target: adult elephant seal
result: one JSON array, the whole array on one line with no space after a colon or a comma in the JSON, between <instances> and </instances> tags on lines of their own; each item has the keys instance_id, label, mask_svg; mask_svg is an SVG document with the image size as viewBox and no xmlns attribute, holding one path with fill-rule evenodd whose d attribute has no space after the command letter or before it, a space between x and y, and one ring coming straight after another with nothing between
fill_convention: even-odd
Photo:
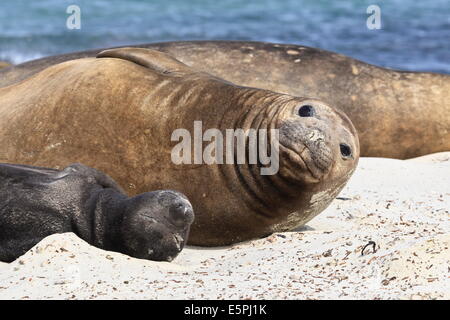
<instances>
[{"instance_id":1,"label":"adult elephant seal","mask_svg":"<svg viewBox=\"0 0 450 320\"><path fill-rule=\"evenodd\" d=\"M398 71L375 66L338 54L309 47L258 42L220 41L198 41L194 42L174 42L137 45L141 47L155 49L168 53L186 64L199 70L207 72L240 85L256 87L297 96L317 98L345 112L357 128L361 144L361 155L366 156L401 158L409 158L431 153L450 150L450 76L441 74ZM51 57L25 63L0 73L0 85L6 85L27 77L31 74L52 64L81 57L94 56L99 50L95 50Z\"/></svg>"},{"instance_id":2,"label":"adult elephant seal","mask_svg":"<svg viewBox=\"0 0 450 320\"><path fill-rule=\"evenodd\" d=\"M46 236L57 233L73 232L92 245L103 249L120 252L138 258L162 261L171 261L183 248L188 236L190 224L193 220L193 209L186 197L178 192L167 190L149 192L130 198L125 195L122 190L110 177L95 169L79 164L73 164L61 171L47 168L8 164L0 164L0 261L9 262L13 261L30 249Z\"/></svg>"},{"instance_id":3,"label":"adult elephant seal","mask_svg":"<svg viewBox=\"0 0 450 320\"><path fill-rule=\"evenodd\" d=\"M359 147L355 129L345 115L317 100L290 96L265 90L238 86L192 69L163 53L147 49L123 48L104 51L95 58L74 60L53 66L15 85L0 89L0 161L21 163L53 167L76 161L95 167L109 174L131 194L158 189L173 189L185 193L193 205L196 213L189 242L198 245L222 245L262 236L303 224L324 209L342 188L354 170L359 156ZM258 130L261 141L271 142L271 161L251 162L249 150L258 147L259 154L267 150L263 144L250 144L250 134L243 140L233 138L223 154L230 155L226 164L202 161L202 133L208 128L225 134L241 130ZM172 161L174 154L188 155L191 145L178 153L173 151L187 140L176 135L181 132L194 138L193 163ZM218 136L208 136L206 130L204 140L218 141ZM263 169L272 170L277 167L271 174L261 175ZM279 153L275 152L277 144L277 132L279 137ZM198 147L200 143L200 158L196 158Z\"/></svg>"}]
</instances>

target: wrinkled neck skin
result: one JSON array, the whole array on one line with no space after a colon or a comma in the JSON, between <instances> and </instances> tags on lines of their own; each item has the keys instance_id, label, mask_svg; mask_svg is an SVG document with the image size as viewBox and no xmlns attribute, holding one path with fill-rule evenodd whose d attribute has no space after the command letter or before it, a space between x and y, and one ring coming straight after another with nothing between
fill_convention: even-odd
<instances>
[{"instance_id":1,"label":"wrinkled neck skin","mask_svg":"<svg viewBox=\"0 0 450 320\"><path fill-rule=\"evenodd\" d=\"M311 183L306 182L301 178L302 172L292 174L286 172L287 168L283 164L285 154L280 150L284 146L280 143L279 158L279 170L274 174L265 175L261 174L262 165L258 160L258 164L250 164L247 156L244 164L232 165L219 165L219 170L227 182L238 181L242 188L235 191L235 197L242 199L251 210L259 215L263 224L272 224L278 220L282 220L291 213L298 210L302 211L308 206L310 198L322 188L319 180ZM263 152L269 156L273 151L270 142L273 137L271 129L279 129L281 124L280 118L284 113L291 112L293 106L299 104L301 99L264 90L248 88L240 88L241 92L232 103L233 104L225 113L220 124L221 129L244 129L267 130L268 151ZM249 137L246 140L247 152L249 147ZM236 160L236 141L233 148ZM233 191L231 184L229 189Z\"/></svg>"}]
</instances>

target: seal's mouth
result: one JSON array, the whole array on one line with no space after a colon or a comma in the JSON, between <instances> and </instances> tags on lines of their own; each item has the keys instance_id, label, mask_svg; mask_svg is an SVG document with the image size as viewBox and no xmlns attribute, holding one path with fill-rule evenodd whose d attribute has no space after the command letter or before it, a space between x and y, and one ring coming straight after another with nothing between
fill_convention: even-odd
<instances>
[{"instance_id":1,"label":"seal's mouth","mask_svg":"<svg viewBox=\"0 0 450 320\"><path fill-rule=\"evenodd\" d=\"M316 123L307 126L297 121L288 120L283 122L279 130L280 159L282 162L280 165L280 170L286 167L285 171L290 177L303 182L310 183L316 183L324 179L331 170L334 160L334 155L330 146L331 140L326 130Z\"/></svg>"},{"instance_id":2,"label":"seal's mouth","mask_svg":"<svg viewBox=\"0 0 450 320\"><path fill-rule=\"evenodd\" d=\"M297 179L305 180L305 182L313 183L317 183L321 181L328 171L321 166L319 162L314 160L318 157L314 157L310 149L305 145L300 146L296 147L280 143L280 151L283 153L282 158L286 160L283 165L283 170L286 174L292 178ZM307 176L304 174L307 173Z\"/></svg>"},{"instance_id":3,"label":"seal's mouth","mask_svg":"<svg viewBox=\"0 0 450 320\"><path fill-rule=\"evenodd\" d=\"M127 254L137 258L158 261L171 261L181 252L184 247L186 243L187 238L185 239L182 234L177 233L166 230L166 234L158 236L150 237L144 241L137 247L131 252Z\"/></svg>"}]
</instances>

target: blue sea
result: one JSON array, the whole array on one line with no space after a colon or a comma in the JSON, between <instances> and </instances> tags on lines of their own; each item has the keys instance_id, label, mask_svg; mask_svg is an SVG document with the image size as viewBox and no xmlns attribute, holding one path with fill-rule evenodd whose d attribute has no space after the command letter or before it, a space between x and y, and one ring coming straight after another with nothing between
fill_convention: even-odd
<instances>
[{"instance_id":1,"label":"blue sea","mask_svg":"<svg viewBox=\"0 0 450 320\"><path fill-rule=\"evenodd\" d=\"M0 5L0 59L18 63L44 56L88 49L149 42L179 40L252 40L299 44L321 48L345 54L370 63L398 69L450 73L450 0L411 1L405 0L353 0L349 1L301 0L147 0L130 0L126 1L112 0L41 0L37 1L15 0L1 0ZM69 5L76 5L80 10L80 29L67 29L67 21L71 14L66 12ZM371 5L376 5L379 10L380 29L368 29L366 20L374 18L373 11L366 12Z\"/></svg>"}]
</instances>

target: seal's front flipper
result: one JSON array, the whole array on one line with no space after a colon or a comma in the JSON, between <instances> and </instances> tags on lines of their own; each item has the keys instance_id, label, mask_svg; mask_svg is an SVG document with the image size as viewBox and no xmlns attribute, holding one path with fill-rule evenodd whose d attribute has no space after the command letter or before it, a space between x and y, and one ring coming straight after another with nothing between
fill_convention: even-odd
<instances>
[{"instance_id":1,"label":"seal's front flipper","mask_svg":"<svg viewBox=\"0 0 450 320\"><path fill-rule=\"evenodd\" d=\"M100 58L116 58L130 61L163 74L177 74L181 73L184 74L193 72L193 70L189 67L178 60L167 54L159 51L142 48L125 47L125 48L108 49L101 52L95 57Z\"/></svg>"},{"instance_id":2,"label":"seal's front flipper","mask_svg":"<svg viewBox=\"0 0 450 320\"><path fill-rule=\"evenodd\" d=\"M13 178L16 180L32 177L36 177L49 176L53 175L59 172L59 170L55 169L39 167L24 165L14 164L0 163L0 179Z\"/></svg>"},{"instance_id":3,"label":"seal's front flipper","mask_svg":"<svg viewBox=\"0 0 450 320\"><path fill-rule=\"evenodd\" d=\"M89 167L84 165L80 163L74 163L61 171L62 175L66 174L70 174L71 172L75 172L84 176L89 177L93 177L99 185L100 185L104 188L111 188L116 190L123 194L126 194L124 190L110 177L106 174L94 168Z\"/></svg>"}]
</instances>

